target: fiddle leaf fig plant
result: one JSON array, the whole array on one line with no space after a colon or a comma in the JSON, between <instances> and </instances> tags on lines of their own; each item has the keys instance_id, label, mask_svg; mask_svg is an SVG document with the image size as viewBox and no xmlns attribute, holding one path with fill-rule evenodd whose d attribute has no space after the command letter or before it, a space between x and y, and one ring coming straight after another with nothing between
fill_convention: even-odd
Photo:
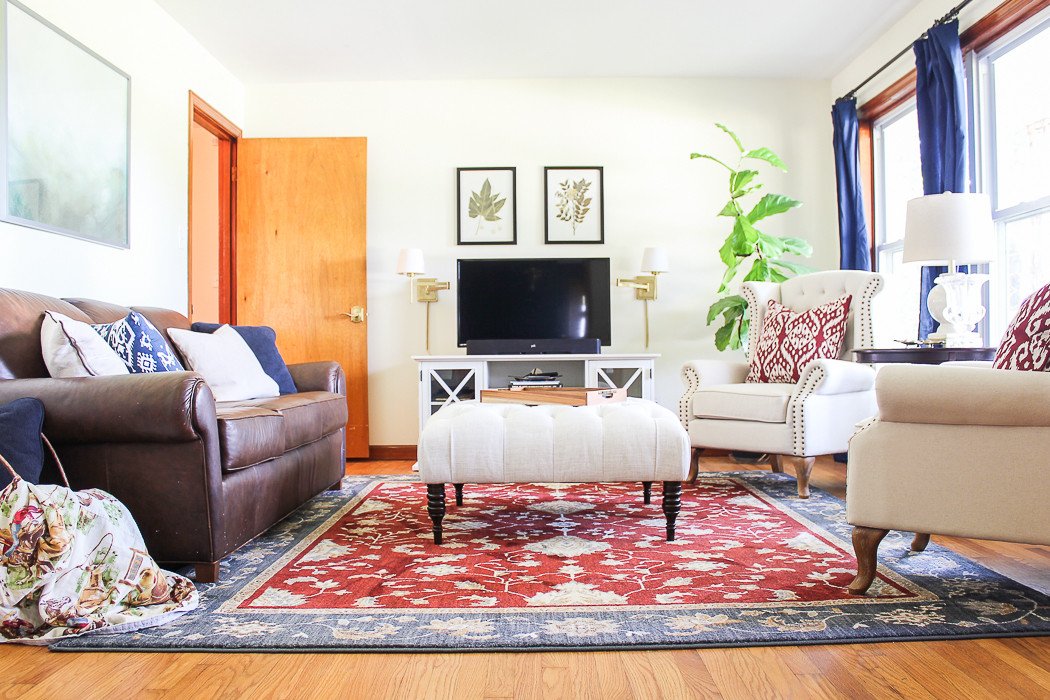
<instances>
[{"instance_id":1,"label":"fiddle leaf fig plant","mask_svg":"<svg viewBox=\"0 0 1050 700\"><path fill-rule=\"evenodd\" d=\"M782 258L786 255L808 257L813 253L810 244L801 238L769 235L760 230L755 224L800 206L801 202L786 195L767 193L752 204L747 204L763 186L758 180L761 174L756 168L762 163L787 172L787 166L777 154L767 148L746 149L738 136L723 124L715 124L731 138L738 151L735 167L712 155L692 152L690 158L710 160L726 170L729 199L717 215L733 219L733 228L719 249L719 254L725 269L717 293L719 298L708 309L707 326L721 317L721 325L714 336L717 350L740 349L747 335L750 321L746 302L742 296L731 292L731 284L740 272L746 270L742 281L782 282L793 275L809 271L806 266Z\"/></svg>"}]
</instances>

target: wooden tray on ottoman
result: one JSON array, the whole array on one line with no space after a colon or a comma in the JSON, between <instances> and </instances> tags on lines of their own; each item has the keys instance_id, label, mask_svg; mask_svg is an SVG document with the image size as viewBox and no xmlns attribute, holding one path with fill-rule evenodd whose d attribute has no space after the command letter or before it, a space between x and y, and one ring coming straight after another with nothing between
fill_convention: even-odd
<instances>
[{"instance_id":1,"label":"wooden tray on ottoman","mask_svg":"<svg viewBox=\"0 0 1050 700\"><path fill-rule=\"evenodd\" d=\"M574 406L587 406L623 402L627 397L626 388L587 388L565 387L516 387L508 389L481 390L481 403L513 403L529 405L552 404Z\"/></svg>"}]
</instances>

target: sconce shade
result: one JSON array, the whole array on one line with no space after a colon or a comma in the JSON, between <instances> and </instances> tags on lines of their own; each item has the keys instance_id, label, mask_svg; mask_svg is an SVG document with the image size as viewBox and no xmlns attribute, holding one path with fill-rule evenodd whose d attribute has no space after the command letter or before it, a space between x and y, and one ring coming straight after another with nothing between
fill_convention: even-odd
<instances>
[{"instance_id":1,"label":"sconce shade","mask_svg":"<svg viewBox=\"0 0 1050 700\"><path fill-rule=\"evenodd\" d=\"M907 203L907 208L903 255L903 262L946 263L952 261L960 264L989 262L995 258L996 239L994 234L990 201L987 195L976 193L954 193L947 192L913 199Z\"/></svg>"},{"instance_id":2,"label":"sconce shade","mask_svg":"<svg viewBox=\"0 0 1050 700\"><path fill-rule=\"evenodd\" d=\"M652 273L663 273L669 271L669 263L666 249L659 247L648 247L644 249L641 267L641 271Z\"/></svg>"},{"instance_id":3,"label":"sconce shade","mask_svg":"<svg viewBox=\"0 0 1050 700\"><path fill-rule=\"evenodd\" d=\"M424 260L422 250L417 248L408 248L400 250L397 267L397 273L404 275L416 275L424 273Z\"/></svg>"}]
</instances>

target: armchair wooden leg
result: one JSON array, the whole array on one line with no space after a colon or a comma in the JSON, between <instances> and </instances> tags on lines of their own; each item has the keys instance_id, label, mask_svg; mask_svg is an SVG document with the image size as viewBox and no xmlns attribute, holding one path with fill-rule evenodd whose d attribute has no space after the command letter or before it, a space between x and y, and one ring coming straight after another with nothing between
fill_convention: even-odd
<instances>
[{"instance_id":1,"label":"armchair wooden leg","mask_svg":"<svg viewBox=\"0 0 1050 700\"><path fill-rule=\"evenodd\" d=\"M696 447L692 447L691 452L690 467L688 475L688 480L690 483L694 483L698 477L699 467L699 460L704 448Z\"/></svg>"},{"instance_id":2,"label":"armchair wooden leg","mask_svg":"<svg viewBox=\"0 0 1050 700\"><path fill-rule=\"evenodd\" d=\"M888 534L888 530L857 526L853 529L852 538L858 568L858 572L854 580L849 584L848 589L851 594L862 595L870 588L876 575L877 567L877 549L883 538Z\"/></svg>"},{"instance_id":3,"label":"armchair wooden leg","mask_svg":"<svg viewBox=\"0 0 1050 700\"><path fill-rule=\"evenodd\" d=\"M915 552L924 552L930 541L931 535L928 533L915 533L911 546L911 550Z\"/></svg>"},{"instance_id":4,"label":"armchair wooden leg","mask_svg":"<svg viewBox=\"0 0 1050 700\"><path fill-rule=\"evenodd\" d=\"M784 473L784 467L781 461L781 455L771 454L770 457L771 468L772 472L777 473Z\"/></svg>"},{"instance_id":5,"label":"armchair wooden leg","mask_svg":"<svg viewBox=\"0 0 1050 700\"><path fill-rule=\"evenodd\" d=\"M219 574L219 562L195 563L194 568L195 572L194 577L195 582L200 583L212 583L217 582Z\"/></svg>"},{"instance_id":6,"label":"armchair wooden leg","mask_svg":"<svg viewBox=\"0 0 1050 700\"><path fill-rule=\"evenodd\" d=\"M778 455L778 461L781 463L782 469L785 464L792 466L796 476L797 484L797 490L799 498L808 498L810 494L809 487L809 482L815 460L815 457L800 457L785 455Z\"/></svg>"}]
</instances>

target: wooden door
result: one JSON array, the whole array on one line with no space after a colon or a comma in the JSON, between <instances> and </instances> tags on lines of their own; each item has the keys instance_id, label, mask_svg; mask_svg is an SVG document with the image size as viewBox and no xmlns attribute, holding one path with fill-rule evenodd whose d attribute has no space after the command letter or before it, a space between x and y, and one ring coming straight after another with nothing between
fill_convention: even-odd
<instances>
[{"instance_id":1,"label":"wooden door","mask_svg":"<svg viewBox=\"0 0 1050 700\"><path fill-rule=\"evenodd\" d=\"M288 364L324 360L337 360L346 372L348 397L347 456L368 457L367 346L365 321L355 322L349 317L352 308L366 306L366 138L242 138L239 143L237 190L237 321L243 325L264 324L276 329L279 349Z\"/></svg>"}]
</instances>

